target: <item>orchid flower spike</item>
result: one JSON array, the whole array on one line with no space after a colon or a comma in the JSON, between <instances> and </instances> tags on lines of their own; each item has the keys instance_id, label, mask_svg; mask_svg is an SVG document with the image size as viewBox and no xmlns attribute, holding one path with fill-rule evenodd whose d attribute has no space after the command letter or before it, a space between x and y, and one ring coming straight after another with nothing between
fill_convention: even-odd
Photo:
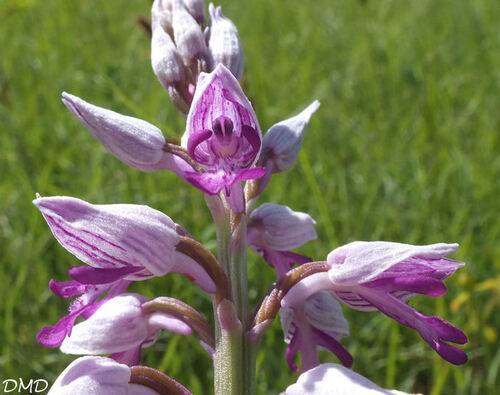
<instances>
[{"instance_id":1,"label":"orchid flower spike","mask_svg":"<svg viewBox=\"0 0 500 395\"><path fill-rule=\"evenodd\" d=\"M316 223L312 217L306 213L293 211L289 207L270 203L265 203L260 206L251 213L247 234L248 246L256 253L263 256L266 261L276 270L278 280L282 278L291 268L293 264L302 264L312 260L308 257L289 251L317 238L315 227Z\"/></svg>"},{"instance_id":2,"label":"orchid flower spike","mask_svg":"<svg viewBox=\"0 0 500 395\"><path fill-rule=\"evenodd\" d=\"M185 387L158 371L151 369L139 367L130 368L109 358L102 357L86 356L75 360L61 373L52 386L48 395L65 395L69 394L76 395L157 395L165 393L180 394L188 395L192 394ZM148 380L141 380L145 372Z\"/></svg>"},{"instance_id":3,"label":"orchid flower spike","mask_svg":"<svg viewBox=\"0 0 500 395\"><path fill-rule=\"evenodd\" d=\"M300 375L296 383L287 388L283 395L330 395L334 394L343 395L403 395L407 393L395 390L389 390L381 388L366 378L353 371L338 364L329 363L320 365Z\"/></svg>"},{"instance_id":4,"label":"orchid flower spike","mask_svg":"<svg viewBox=\"0 0 500 395\"><path fill-rule=\"evenodd\" d=\"M106 205L93 205L79 199L68 197L39 197L33 201L45 218L52 232L61 245L76 257L89 266L74 267L68 271L73 280L62 284L51 279L50 288L55 294L64 298L70 298L82 295L71 304L69 316L64 317L53 327L44 327L38 336L38 341L43 345L53 347L60 345L64 338L69 334L77 317L82 315L87 319L106 300L96 301L102 294L109 289L106 299L124 292L131 282L164 275L173 272L184 274L204 290L210 293L215 293L215 284L206 272L192 259L176 250L176 246L181 238L177 232L178 226L165 214L146 206L124 204Z\"/></svg>"},{"instance_id":5,"label":"orchid flower spike","mask_svg":"<svg viewBox=\"0 0 500 395\"><path fill-rule=\"evenodd\" d=\"M286 359L290 369L296 372L299 371L293 360L299 350L301 354L301 372L306 371L315 367L320 364L317 350L321 348L328 349L338 357L345 366L350 367L353 361L352 357L346 349L338 342L341 338L349 335L349 329L348 324L344 317L339 303L326 291L320 291L310 297L299 307L293 308L281 308L280 317L285 338L285 342L289 344L286 353Z\"/></svg>"},{"instance_id":6,"label":"orchid flower spike","mask_svg":"<svg viewBox=\"0 0 500 395\"><path fill-rule=\"evenodd\" d=\"M447 291L442 281L464 264L443 257L456 251L458 244L437 244L418 246L389 242L367 242L357 241L335 249L327 257L328 272L314 274L302 280L292 287L282 301L282 307L291 307L298 306L310 296L321 290L327 290L342 303L358 310L379 310L404 325L417 330L423 339L444 359L454 364L463 364L468 360L464 351L447 343L447 341L464 345L468 340L462 331L437 316L426 317L404 302L417 294L425 294L431 296L440 296Z\"/></svg>"},{"instance_id":7,"label":"orchid flower spike","mask_svg":"<svg viewBox=\"0 0 500 395\"><path fill-rule=\"evenodd\" d=\"M68 354L87 355L93 355L112 354L111 358L121 363L131 366L139 364L142 348L152 345L156 340L162 329L184 335L190 335L193 330L185 321L164 312L155 312L151 314L145 312L143 305L150 300L139 294L122 294L108 300L98 308L96 312L85 321L74 326L71 335L66 337L61 345L61 351Z\"/></svg>"},{"instance_id":8,"label":"orchid flower spike","mask_svg":"<svg viewBox=\"0 0 500 395\"><path fill-rule=\"evenodd\" d=\"M242 212L244 208L241 181L258 178L264 174L265 169L255 166L261 147L261 133L257 118L250 103L244 94L237 80L225 66L220 64L209 74L202 73L199 78L191 108L187 118L186 130L182 138L182 146L187 150L189 154L201 167L201 172L188 172L184 175L188 181L209 195L216 195L223 190L231 208L236 212Z\"/></svg>"}]
</instances>

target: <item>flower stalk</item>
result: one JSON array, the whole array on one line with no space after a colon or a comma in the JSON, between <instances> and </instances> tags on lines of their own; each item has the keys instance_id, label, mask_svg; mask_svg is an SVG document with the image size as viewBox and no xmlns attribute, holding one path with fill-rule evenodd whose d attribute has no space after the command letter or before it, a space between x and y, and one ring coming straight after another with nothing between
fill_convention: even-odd
<instances>
[{"instance_id":1,"label":"flower stalk","mask_svg":"<svg viewBox=\"0 0 500 395\"><path fill-rule=\"evenodd\" d=\"M246 247L246 215L242 213L236 214L228 209L225 216L213 212L216 228L219 261L228 278L234 302L232 306L218 306L216 312L216 346L215 369L215 394L254 394L255 362L255 346L245 334L249 319ZM226 315L231 314L232 307L238 319L237 323L228 322Z\"/></svg>"}]
</instances>

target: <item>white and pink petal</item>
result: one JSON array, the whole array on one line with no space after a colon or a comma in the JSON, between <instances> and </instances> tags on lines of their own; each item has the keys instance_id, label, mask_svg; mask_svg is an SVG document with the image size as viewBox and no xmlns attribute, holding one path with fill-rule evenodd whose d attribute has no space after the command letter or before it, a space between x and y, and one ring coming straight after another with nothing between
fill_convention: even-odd
<instances>
[{"instance_id":1,"label":"white and pink petal","mask_svg":"<svg viewBox=\"0 0 500 395\"><path fill-rule=\"evenodd\" d=\"M34 203L42 213L55 237L63 247L83 262L93 267L103 269L116 269L126 267L142 267L150 277L163 275L169 272L175 264L174 253L179 237L175 230L175 223L165 214L146 206L122 204L106 205L93 205L82 200L70 197L58 196L34 199ZM134 279L137 273L133 273L130 279Z\"/></svg>"},{"instance_id":2,"label":"white and pink petal","mask_svg":"<svg viewBox=\"0 0 500 395\"><path fill-rule=\"evenodd\" d=\"M447 244L443 243L421 246L417 246L399 243L380 241L373 242L358 241L339 247L328 254L327 259L327 263L332 267L329 271L329 275L332 282L339 285L348 285L364 283L375 279L391 268L397 272L397 265L402 263L406 265L410 263L409 268L410 272L416 273L422 268L419 263L426 262L431 265L433 260L438 260L438 263L442 263L442 258L456 251L458 244ZM419 262L414 262L417 257ZM448 266L445 270L449 271ZM412 259L414 263L411 264Z\"/></svg>"},{"instance_id":3,"label":"white and pink petal","mask_svg":"<svg viewBox=\"0 0 500 395\"><path fill-rule=\"evenodd\" d=\"M391 395L402 395L406 393L400 391L384 389L362 376L352 370L337 364L330 363L320 365L300 375L296 383L287 388L284 395L329 395L333 394L352 395L374 395L378 394Z\"/></svg>"}]
</instances>

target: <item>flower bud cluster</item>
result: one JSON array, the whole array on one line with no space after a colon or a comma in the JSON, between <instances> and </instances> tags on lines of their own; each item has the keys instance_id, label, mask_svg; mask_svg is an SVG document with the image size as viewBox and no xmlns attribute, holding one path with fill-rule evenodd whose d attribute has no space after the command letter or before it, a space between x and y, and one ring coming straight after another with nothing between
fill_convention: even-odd
<instances>
[{"instance_id":1,"label":"flower bud cluster","mask_svg":"<svg viewBox=\"0 0 500 395\"><path fill-rule=\"evenodd\" d=\"M189 111L198 77L201 72L210 72L219 64L226 66L236 78L240 79L243 73L244 57L237 29L233 22L222 14L221 6L217 7L210 3L209 8L210 22L206 22L205 4L203 0L155 0L152 7L152 27L151 60L153 70L162 85L168 92L173 103L180 112L186 115Z\"/></svg>"}]
</instances>

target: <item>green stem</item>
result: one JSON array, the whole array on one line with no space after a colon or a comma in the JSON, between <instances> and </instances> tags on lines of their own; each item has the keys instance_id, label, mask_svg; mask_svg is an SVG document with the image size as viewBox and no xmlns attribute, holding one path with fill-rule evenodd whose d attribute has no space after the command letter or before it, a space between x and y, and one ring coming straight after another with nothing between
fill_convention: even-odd
<instances>
[{"instance_id":1,"label":"green stem","mask_svg":"<svg viewBox=\"0 0 500 395\"><path fill-rule=\"evenodd\" d=\"M216 358L215 365L215 395L253 395L255 391L254 383L255 377L255 346L245 334L249 318L247 274L246 253L246 218L245 214L239 215L227 215L214 215L217 236L218 258L229 280L236 314L241 324L226 329L222 328L217 316L217 307L215 307Z\"/></svg>"}]
</instances>

